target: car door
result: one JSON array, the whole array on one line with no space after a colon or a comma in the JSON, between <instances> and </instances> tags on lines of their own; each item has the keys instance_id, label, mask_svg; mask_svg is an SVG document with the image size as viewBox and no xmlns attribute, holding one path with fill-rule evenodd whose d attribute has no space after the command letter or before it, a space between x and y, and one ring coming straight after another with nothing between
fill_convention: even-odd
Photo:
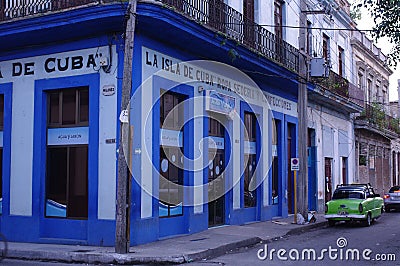
<instances>
[{"instance_id":1,"label":"car door","mask_svg":"<svg viewBox=\"0 0 400 266\"><path fill-rule=\"evenodd\" d=\"M375 202L373 194L369 189L366 189L366 198L365 202L366 212L371 212L371 217L373 218L375 215L375 210L374 212L375 206Z\"/></svg>"},{"instance_id":2,"label":"car door","mask_svg":"<svg viewBox=\"0 0 400 266\"><path fill-rule=\"evenodd\" d=\"M381 215L381 203L379 195L375 194L374 190L371 188L368 189L371 199L372 197L373 202L372 209L371 208L372 218L373 218L377 217Z\"/></svg>"}]
</instances>

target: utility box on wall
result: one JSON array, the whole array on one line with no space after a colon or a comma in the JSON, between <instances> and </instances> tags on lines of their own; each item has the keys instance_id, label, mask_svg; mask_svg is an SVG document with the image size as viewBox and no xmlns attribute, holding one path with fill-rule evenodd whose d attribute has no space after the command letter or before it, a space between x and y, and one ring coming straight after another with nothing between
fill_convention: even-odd
<instances>
[{"instance_id":1,"label":"utility box on wall","mask_svg":"<svg viewBox=\"0 0 400 266\"><path fill-rule=\"evenodd\" d=\"M310 76L313 77L328 77L329 75L329 69L326 61L325 58L312 58L310 61Z\"/></svg>"}]
</instances>

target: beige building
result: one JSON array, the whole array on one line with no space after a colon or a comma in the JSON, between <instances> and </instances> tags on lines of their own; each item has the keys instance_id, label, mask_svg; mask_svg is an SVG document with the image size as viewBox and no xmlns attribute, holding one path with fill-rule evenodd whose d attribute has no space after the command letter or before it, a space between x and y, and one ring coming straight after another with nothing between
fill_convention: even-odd
<instances>
[{"instance_id":1,"label":"beige building","mask_svg":"<svg viewBox=\"0 0 400 266\"><path fill-rule=\"evenodd\" d=\"M389 92L389 77L393 71L385 64L386 60L386 56L373 43L365 34L355 30L352 37L351 44L353 51L353 80L356 85L364 91L364 111L356 117L355 122L356 154L356 174L355 181L361 183L371 183L375 188L376 192L381 194L389 189L393 183L397 169L392 166L397 164L399 152L392 151L396 145L392 146L392 141L398 138L399 128L397 120L390 115Z\"/></svg>"},{"instance_id":2,"label":"beige building","mask_svg":"<svg viewBox=\"0 0 400 266\"><path fill-rule=\"evenodd\" d=\"M391 145L392 151L392 165L391 169L392 173L392 184L394 185L398 185L400 181L400 138L396 138L398 139L393 140ZM400 111L399 100L395 100L397 101L391 101L390 104L390 109L391 115L395 118L397 118L397 122L399 122L400 118ZM398 96L400 93L400 80L398 80Z\"/></svg>"}]
</instances>

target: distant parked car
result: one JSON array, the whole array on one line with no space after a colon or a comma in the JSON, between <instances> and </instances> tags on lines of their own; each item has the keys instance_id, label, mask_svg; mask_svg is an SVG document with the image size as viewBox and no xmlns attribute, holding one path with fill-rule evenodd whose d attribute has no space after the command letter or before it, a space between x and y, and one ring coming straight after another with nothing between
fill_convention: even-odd
<instances>
[{"instance_id":1,"label":"distant parked car","mask_svg":"<svg viewBox=\"0 0 400 266\"><path fill-rule=\"evenodd\" d=\"M393 209L400 210L400 186L393 186L389 191L388 193L384 195L384 200L385 210L386 212L390 212Z\"/></svg>"},{"instance_id":2,"label":"distant parked car","mask_svg":"<svg viewBox=\"0 0 400 266\"><path fill-rule=\"evenodd\" d=\"M384 204L382 199L379 194L375 194L374 190L370 184L345 184L341 185L338 185L333 195L332 200L326 203L325 210L325 217L328 221L329 225L332 226L339 221L344 221L348 222L355 221L359 221L366 226L370 226L373 220L374 220L381 216Z\"/></svg>"}]
</instances>

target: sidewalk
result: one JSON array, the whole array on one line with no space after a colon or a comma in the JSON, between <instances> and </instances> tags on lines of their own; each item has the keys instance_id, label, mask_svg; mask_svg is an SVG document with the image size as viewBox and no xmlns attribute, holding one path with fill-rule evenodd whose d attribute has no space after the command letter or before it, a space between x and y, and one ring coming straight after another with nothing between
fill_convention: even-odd
<instances>
[{"instance_id":1,"label":"sidewalk","mask_svg":"<svg viewBox=\"0 0 400 266\"><path fill-rule=\"evenodd\" d=\"M327 223L322 214L316 214L317 222L303 225L292 224L293 216L286 218L277 218L271 221L260 222L256 222L240 226L234 225L211 228L205 231L199 233L177 237L132 247L129 254L116 254L113 247L76 246L68 245L17 243L13 242L9 243L8 253L7 257L18 259L55 261L71 263L130 264L176 264L194 261L225 254L226 252L237 248L249 246L265 241L269 241L287 235L298 234L316 228L325 226Z\"/></svg>"}]
</instances>

